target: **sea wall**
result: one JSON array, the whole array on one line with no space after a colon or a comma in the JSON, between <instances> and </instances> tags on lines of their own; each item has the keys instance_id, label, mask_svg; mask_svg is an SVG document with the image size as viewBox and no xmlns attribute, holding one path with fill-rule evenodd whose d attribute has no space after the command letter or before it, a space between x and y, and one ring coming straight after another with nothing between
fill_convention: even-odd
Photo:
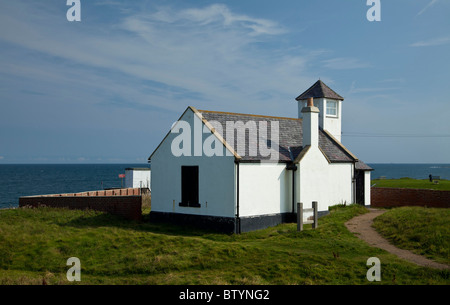
<instances>
[{"instance_id":1,"label":"sea wall","mask_svg":"<svg viewBox=\"0 0 450 305\"><path fill-rule=\"evenodd\" d=\"M93 191L77 193L46 195L22 197L19 198L19 207L24 207L29 206L34 207L45 206L58 208L81 209L90 209L121 216L127 219L134 220L141 220L142 216L142 200L141 191L138 187L133 189L118 189L97 191Z\"/></svg>"},{"instance_id":2,"label":"sea wall","mask_svg":"<svg viewBox=\"0 0 450 305\"><path fill-rule=\"evenodd\" d=\"M410 206L421 206L443 208L450 208L450 191L444 191L420 189L392 188L371 187L371 207L380 208Z\"/></svg>"}]
</instances>

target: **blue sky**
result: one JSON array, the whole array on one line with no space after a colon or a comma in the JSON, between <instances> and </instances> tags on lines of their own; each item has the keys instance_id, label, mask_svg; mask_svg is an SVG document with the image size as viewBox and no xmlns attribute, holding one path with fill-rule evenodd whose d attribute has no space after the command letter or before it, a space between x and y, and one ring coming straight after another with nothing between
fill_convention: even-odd
<instances>
[{"instance_id":1,"label":"blue sky","mask_svg":"<svg viewBox=\"0 0 450 305\"><path fill-rule=\"evenodd\" d=\"M192 1L157 1L81 0L81 22L68 22L66 0L0 0L0 163L144 163L174 122L189 105L199 109L294 117L298 114L295 98L320 78L343 97L343 144L366 163L450 163L450 0L381 0L381 22L369 22L365 16L369 8L364 0L270 1L266 0Z\"/></svg>"}]
</instances>

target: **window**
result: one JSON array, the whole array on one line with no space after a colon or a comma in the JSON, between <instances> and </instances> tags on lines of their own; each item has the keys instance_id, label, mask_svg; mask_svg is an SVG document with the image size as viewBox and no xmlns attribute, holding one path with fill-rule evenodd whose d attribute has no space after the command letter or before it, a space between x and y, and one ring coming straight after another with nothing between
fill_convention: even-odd
<instances>
[{"instance_id":1,"label":"window","mask_svg":"<svg viewBox=\"0 0 450 305\"><path fill-rule=\"evenodd\" d=\"M181 166L181 186L182 200L179 205L185 207L200 207L199 198L199 166Z\"/></svg>"},{"instance_id":2,"label":"window","mask_svg":"<svg viewBox=\"0 0 450 305\"><path fill-rule=\"evenodd\" d=\"M331 101L327 100L326 105L326 115L328 116L332 116L337 117L338 115L338 105L337 101Z\"/></svg>"}]
</instances>

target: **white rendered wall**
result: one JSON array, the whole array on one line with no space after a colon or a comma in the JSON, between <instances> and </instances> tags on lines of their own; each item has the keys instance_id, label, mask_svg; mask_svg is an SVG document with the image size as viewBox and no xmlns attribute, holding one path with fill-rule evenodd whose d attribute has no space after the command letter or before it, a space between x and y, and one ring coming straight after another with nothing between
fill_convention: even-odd
<instances>
[{"instance_id":1,"label":"white rendered wall","mask_svg":"<svg viewBox=\"0 0 450 305\"><path fill-rule=\"evenodd\" d=\"M292 171L286 170L286 164L264 163L239 163L239 217L262 215L292 212Z\"/></svg>"},{"instance_id":2,"label":"white rendered wall","mask_svg":"<svg viewBox=\"0 0 450 305\"><path fill-rule=\"evenodd\" d=\"M365 198L365 203L363 203L367 206L371 204L371 172L369 171L365 171L365 176L364 180L365 184L365 188L364 192Z\"/></svg>"},{"instance_id":3,"label":"white rendered wall","mask_svg":"<svg viewBox=\"0 0 450 305\"><path fill-rule=\"evenodd\" d=\"M172 140L181 134L177 133L170 133L151 158L152 211L214 216L231 217L235 217L235 171L234 156L226 156L224 147L223 156L194 156L194 120L199 120L189 108L181 119L190 123L191 127L192 146L191 156L183 156L177 157L172 154L171 148ZM201 206L200 208L188 207L180 207L181 197L181 166L199 166L199 199ZM201 135L204 139L212 134L211 133ZM200 122L202 128L204 124Z\"/></svg>"},{"instance_id":4,"label":"white rendered wall","mask_svg":"<svg viewBox=\"0 0 450 305\"><path fill-rule=\"evenodd\" d=\"M125 170L126 177L125 178L125 187L128 188L150 188L150 170Z\"/></svg>"},{"instance_id":5,"label":"white rendered wall","mask_svg":"<svg viewBox=\"0 0 450 305\"><path fill-rule=\"evenodd\" d=\"M332 100L330 101L336 101L337 103L337 117L329 116L326 115L326 103L327 99L321 99L322 105L321 114L322 114L320 126L331 134L340 142L341 142L341 131L342 109L342 101Z\"/></svg>"},{"instance_id":6,"label":"white rendered wall","mask_svg":"<svg viewBox=\"0 0 450 305\"><path fill-rule=\"evenodd\" d=\"M329 206L344 203L349 204L353 202L353 187L352 183L353 171L353 164L349 163L329 163L320 150L316 147L311 147L298 165L297 177L296 182L300 189L299 192L296 192L298 201L303 203L305 208L310 208L313 201L317 201L319 205L319 211L327 211Z\"/></svg>"}]
</instances>

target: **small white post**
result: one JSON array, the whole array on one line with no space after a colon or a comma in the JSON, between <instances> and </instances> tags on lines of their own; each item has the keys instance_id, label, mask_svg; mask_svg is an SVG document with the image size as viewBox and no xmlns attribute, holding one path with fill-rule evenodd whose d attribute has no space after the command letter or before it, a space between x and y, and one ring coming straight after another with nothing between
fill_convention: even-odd
<instances>
[{"instance_id":1,"label":"small white post","mask_svg":"<svg viewBox=\"0 0 450 305\"><path fill-rule=\"evenodd\" d=\"M315 229L318 227L318 203L317 201L313 201L312 204L313 209L314 221L312 225L312 228Z\"/></svg>"},{"instance_id":2,"label":"small white post","mask_svg":"<svg viewBox=\"0 0 450 305\"><path fill-rule=\"evenodd\" d=\"M297 231L302 231L303 229L303 203L299 202L297 204Z\"/></svg>"}]
</instances>

